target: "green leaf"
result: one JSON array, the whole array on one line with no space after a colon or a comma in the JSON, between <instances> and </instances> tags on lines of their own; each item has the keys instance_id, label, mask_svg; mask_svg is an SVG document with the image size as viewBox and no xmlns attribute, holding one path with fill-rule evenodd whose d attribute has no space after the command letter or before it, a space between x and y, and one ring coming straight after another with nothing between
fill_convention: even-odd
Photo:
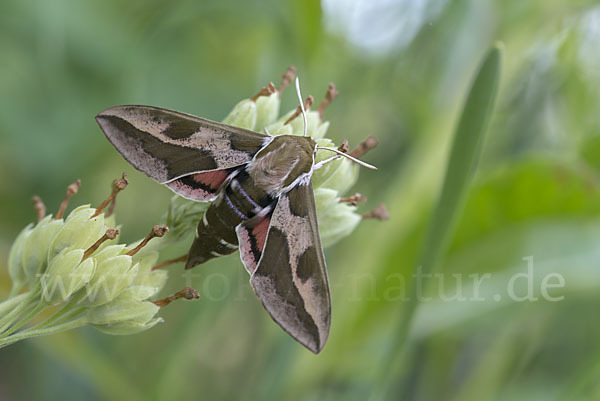
<instances>
[{"instance_id":1,"label":"green leaf","mask_svg":"<svg viewBox=\"0 0 600 401\"><path fill-rule=\"evenodd\" d=\"M499 83L502 52L500 46L496 45L487 54L472 85L455 132L441 192L428 228L418 265L422 268L423 275L433 272L440 258L444 252L454 231L457 219L462 210L466 194L479 158L484 135L487 129L493 108ZM413 317L418 306L417 287L411 284L408 295L409 299L394 331L393 346L383 364L383 372L380 376L381 380L372 399L383 399L394 381L390 379L399 371L404 360L404 345L409 333Z\"/></svg>"},{"instance_id":2,"label":"green leaf","mask_svg":"<svg viewBox=\"0 0 600 401\"><path fill-rule=\"evenodd\" d=\"M489 52L482 65L471 89L461 116L454 138L442 190L433 215L420 260L425 272L433 270L440 256L445 249L454 230L456 221L462 209L465 197L480 155L483 138L488 126L496 96L500 74L500 68L501 52L500 47L494 47Z\"/></svg>"}]
</instances>

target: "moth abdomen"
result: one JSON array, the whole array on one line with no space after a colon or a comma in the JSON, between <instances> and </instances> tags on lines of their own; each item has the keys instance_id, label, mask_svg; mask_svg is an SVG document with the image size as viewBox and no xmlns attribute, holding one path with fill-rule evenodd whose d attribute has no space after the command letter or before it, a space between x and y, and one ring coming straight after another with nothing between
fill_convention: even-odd
<instances>
[{"instance_id":1,"label":"moth abdomen","mask_svg":"<svg viewBox=\"0 0 600 401\"><path fill-rule=\"evenodd\" d=\"M266 208L272 205L275 200L263 190L254 184L247 172L242 170L229 184L225 190L225 193L234 205L244 214L246 218L251 218L260 213Z\"/></svg>"},{"instance_id":2,"label":"moth abdomen","mask_svg":"<svg viewBox=\"0 0 600 401\"><path fill-rule=\"evenodd\" d=\"M235 237L231 243L232 239L226 240L220 237L219 233L208 225L201 221L197 228L197 235L191 247L185 268L189 269L199 264L205 263L207 261L216 257L229 255L238 249L237 239Z\"/></svg>"},{"instance_id":3,"label":"moth abdomen","mask_svg":"<svg viewBox=\"0 0 600 401\"><path fill-rule=\"evenodd\" d=\"M216 200L211 204L197 228L197 235L191 248L186 266L186 270L219 256L224 256L232 253L238 249L238 240L235 228L241 223L249 220L258 214L264 213L266 207L271 208L274 201L263 191L256 187L248 177L247 172L241 170L222 188Z\"/></svg>"}]
</instances>

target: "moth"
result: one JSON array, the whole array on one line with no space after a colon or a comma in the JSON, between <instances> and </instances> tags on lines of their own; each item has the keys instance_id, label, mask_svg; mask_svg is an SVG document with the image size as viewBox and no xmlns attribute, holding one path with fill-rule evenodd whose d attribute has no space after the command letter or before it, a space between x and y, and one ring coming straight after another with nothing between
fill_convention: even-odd
<instances>
[{"instance_id":1,"label":"moth","mask_svg":"<svg viewBox=\"0 0 600 401\"><path fill-rule=\"evenodd\" d=\"M312 172L338 155L315 164L315 154L319 148L312 138L305 136L286 135L270 136L183 113L151 106L126 105L109 108L96 115L96 121L108 139L124 158L136 168L183 197L196 201L212 202L197 227L196 236L191 246L185 267L189 269L213 258L230 254L239 249L242 263L249 274L252 288L273 320L292 337L314 353L319 353L326 343L330 329L331 307L327 270L319 235L311 178ZM332 148L325 148L362 164L367 165Z\"/></svg>"}]
</instances>

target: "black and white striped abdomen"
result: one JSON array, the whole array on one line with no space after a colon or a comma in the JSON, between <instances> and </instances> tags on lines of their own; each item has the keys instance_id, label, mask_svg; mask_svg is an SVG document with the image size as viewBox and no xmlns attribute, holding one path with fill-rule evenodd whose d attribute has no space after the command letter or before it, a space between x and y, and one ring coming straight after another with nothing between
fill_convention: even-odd
<instances>
[{"instance_id":1,"label":"black and white striped abdomen","mask_svg":"<svg viewBox=\"0 0 600 401\"><path fill-rule=\"evenodd\" d=\"M233 173L233 177L220 192L217 198L209 207L197 228L197 234L189 253L186 270L216 257L230 254L239 248L235 227L244 221L249 219L260 213L264 212L266 208L271 208L275 200L255 186L244 169L239 169Z\"/></svg>"}]
</instances>

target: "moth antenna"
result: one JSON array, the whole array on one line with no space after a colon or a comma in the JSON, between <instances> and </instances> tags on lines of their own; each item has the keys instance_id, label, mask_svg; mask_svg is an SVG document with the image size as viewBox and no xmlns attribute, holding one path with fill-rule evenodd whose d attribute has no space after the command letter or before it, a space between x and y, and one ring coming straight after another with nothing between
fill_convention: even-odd
<instances>
[{"instance_id":1,"label":"moth antenna","mask_svg":"<svg viewBox=\"0 0 600 401\"><path fill-rule=\"evenodd\" d=\"M186 254L180 257L165 261L154 266L153 266L151 270L156 270L169 265L173 264L187 261L188 255L189 254Z\"/></svg>"},{"instance_id":2,"label":"moth antenna","mask_svg":"<svg viewBox=\"0 0 600 401\"><path fill-rule=\"evenodd\" d=\"M297 95L300 103L301 112L303 117L304 127L304 135L302 136L307 136L307 119L306 112L304 106L300 89L299 81L299 77L297 75L296 78L295 83Z\"/></svg>"},{"instance_id":3,"label":"moth antenna","mask_svg":"<svg viewBox=\"0 0 600 401\"><path fill-rule=\"evenodd\" d=\"M269 136L274 136L268 131L267 127L264 127L264 129L265 133Z\"/></svg>"},{"instance_id":4,"label":"moth antenna","mask_svg":"<svg viewBox=\"0 0 600 401\"><path fill-rule=\"evenodd\" d=\"M322 162L318 163L319 165L317 168L315 165L315 169L322 166L323 165L328 162L331 161L340 156L345 157L354 162L362 166L373 170L377 170L377 168L376 167L372 165L362 161L339 150L334 148L322 147L317 146L318 151L319 150L326 150L331 151L337 154L339 156L335 156Z\"/></svg>"},{"instance_id":5,"label":"moth antenna","mask_svg":"<svg viewBox=\"0 0 600 401\"><path fill-rule=\"evenodd\" d=\"M175 300L183 298L189 300L197 299L200 298L200 294L196 290L191 287L185 287L184 289L179 291L173 295L153 302L156 306L162 307L166 306Z\"/></svg>"},{"instance_id":6,"label":"moth antenna","mask_svg":"<svg viewBox=\"0 0 600 401\"><path fill-rule=\"evenodd\" d=\"M32 198L32 202L34 206L34 209L36 213L38 222L39 222L45 217L46 213L46 207L43 202L39 196L35 196Z\"/></svg>"}]
</instances>

